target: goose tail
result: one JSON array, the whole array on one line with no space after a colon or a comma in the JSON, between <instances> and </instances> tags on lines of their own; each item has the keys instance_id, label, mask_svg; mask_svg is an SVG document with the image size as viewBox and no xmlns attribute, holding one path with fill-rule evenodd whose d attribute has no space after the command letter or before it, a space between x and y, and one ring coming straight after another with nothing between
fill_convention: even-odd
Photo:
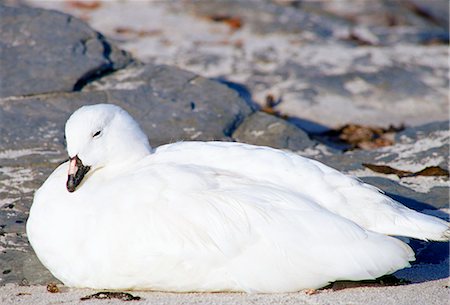
<instances>
[{"instance_id":1,"label":"goose tail","mask_svg":"<svg viewBox=\"0 0 450 305\"><path fill-rule=\"evenodd\" d=\"M450 224L446 221L436 217L420 213L410 210L407 214L400 218L396 219L398 229L400 234L394 234L430 241L441 241L445 242L450 240Z\"/></svg>"}]
</instances>

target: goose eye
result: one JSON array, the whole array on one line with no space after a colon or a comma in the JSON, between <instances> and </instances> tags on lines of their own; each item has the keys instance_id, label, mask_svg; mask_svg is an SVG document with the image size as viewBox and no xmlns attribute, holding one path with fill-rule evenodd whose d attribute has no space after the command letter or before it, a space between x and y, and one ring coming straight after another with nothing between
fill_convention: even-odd
<instances>
[{"instance_id":1,"label":"goose eye","mask_svg":"<svg viewBox=\"0 0 450 305\"><path fill-rule=\"evenodd\" d=\"M100 135L101 134L101 130L97 131L97 132L93 134L93 138L94 138Z\"/></svg>"}]
</instances>

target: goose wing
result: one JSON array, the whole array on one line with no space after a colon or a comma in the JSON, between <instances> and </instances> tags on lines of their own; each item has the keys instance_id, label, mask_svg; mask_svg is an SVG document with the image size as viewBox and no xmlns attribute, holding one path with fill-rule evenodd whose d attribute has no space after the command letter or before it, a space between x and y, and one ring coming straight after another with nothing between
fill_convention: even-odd
<instances>
[{"instance_id":1,"label":"goose wing","mask_svg":"<svg viewBox=\"0 0 450 305\"><path fill-rule=\"evenodd\" d=\"M132 205L115 214L131 223L142 223L145 228L137 232L121 232L140 242L130 243L136 248L133 253L144 253L152 259L152 265L160 266L161 272L153 270L154 274L164 274L164 270L174 270L174 274L165 272L171 279L157 279L167 285L177 283L173 290L184 291L203 286L205 290L237 290L275 292L297 291L304 288L317 288L339 279L357 280L374 278L408 266L414 255L411 249L399 240L363 229L355 223L324 208L311 198L299 192L227 171L194 165L153 164L150 171L137 172L125 180L133 186L133 192L123 192ZM118 203L126 200L114 196ZM118 188L111 182L111 188ZM150 245L151 251L144 249Z\"/></svg>"},{"instance_id":2,"label":"goose wing","mask_svg":"<svg viewBox=\"0 0 450 305\"><path fill-rule=\"evenodd\" d=\"M213 168L231 171L254 180L262 181L285 188L302 194L328 210L353 221L365 228L382 234L405 236L422 239L439 240L448 240L450 236L449 225L446 221L434 217L419 213L404 206L387 196L378 189L355 178L346 175L317 161L302 157L296 154L266 147L255 146L239 143L211 142L204 143L190 142L182 142L159 147L154 156L155 160L163 161L170 160L181 163L201 165Z\"/></svg>"}]
</instances>

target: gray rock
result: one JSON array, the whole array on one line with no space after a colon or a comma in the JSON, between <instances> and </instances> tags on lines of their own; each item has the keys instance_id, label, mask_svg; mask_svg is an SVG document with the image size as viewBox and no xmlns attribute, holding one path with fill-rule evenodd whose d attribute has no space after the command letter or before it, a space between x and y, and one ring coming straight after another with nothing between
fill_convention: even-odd
<instances>
[{"instance_id":1,"label":"gray rock","mask_svg":"<svg viewBox=\"0 0 450 305\"><path fill-rule=\"evenodd\" d=\"M448 27L439 26L431 19L412 8L410 1L356 1L349 0L344 3L333 1L306 2L290 1L220 1L173 3L174 10L183 17L189 13L204 21L222 16L242 20L242 28L233 30L229 36L218 34L199 43L194 39L180 41L166 34L131 43L140 59L175 64L197 72L245 84L257 104L264 105L266 95L271 94L283 101L276 107L279 112L290 116L308 119L333 128L349 123L356 123L387 126L393 124L419 125L427 122L446 119L448 111L447 90L449 85L447 57ZM148 45L157 45L162 38L179 47L180 51L161 57L157 53L141 52ZM442 4L446 0L432 1ZM205 24L199 21L199 28ZM440 6L430 3L430 7ZM124 43L123 47L128 47L129 43ZM418 1L423 4L431 1ZM214 29L213 21L209 28ZM147 43L152 38L153 44Z\"/></svg>"},{"instance_id":2,"label":"gray rock","mask_svg":"<svg viewBox=\"0 0 450 305\"><path fill-rule=\"evenodd\" d=\"M41 264L31 247L27 247L25 251L20 251L9 249L2 251L2 257L0 260L0 272L2 273L0 281L0 285L3 285L7 283L15 283L21 285L46 285L50 283L61 283Z\"/></svg>"},{"instance_id":3,"label":"gray rock","mask_svg":"<svg viewBox=\"0 0 450 305\"><path fill-rule=\"evenodd\" d=\"M450 128L450 121L438 121L419 126L407 128L397 133L394 139L399 142L409 142L421 140L427 138L432 140L437 138L437 134L436 136L436 131L443 133L447 132Z\"/></svg>"},{"instance_id":4,"label":"gray rock","mask_svg":"<svg viewBox=\"0 0 450 305\"><path fill-rule=\"evenodd\" d=\"M256 112L245 119L243 123L236 129L232 136L237 141L256 145L267 146L282 149L288 149L294 151L304 150L305 149L313 147L318 144L314 141L310 140L309 136L302 130L286 121L278 117L261 112Z\"/></svg>"},{"instance_id":5,"label":"gray rock","mask_svg":"<svg viewBox=\"0 0 450 305\"><path fill-rule=\"evenodd\" d=\"M259 35L275 34L296 34L299 41L313 43L327 43L337 41L342 44L358 45L392 45L403 42L420 44L435 43L442 43L448 41L448 2L444 0L427 1L421 0L379 2L361 1L355 4L355 0L350 0L346 3L329 1L287 1L283 2L267 1L250 2L244 1L231 1L211 0L207 2L189 2L183 5L175 4L176 10L183 13L187 10L195 15L208 18L220 16L228 16L242 19L243 24ZM221 59L216 57L216 61Z\"/></svg>"},{"instance_id":6,"label":"gray rock","mask_svg":"<svg viewBox=\"0 0 450 305\"><path fill-rule=\"evenodd\" d=\"M137 119L149 136L153 145L158 145L183 140L228 140L234 130L252 110L249 104L239 97L238 93L219 83L170 66L134 65L96 81L86 87L84 91L106 91L110 102L122 105Z\"/></svg>"},{"instance_id":7,"label":"gray rock","mask_svg":"<svg viewBox=\"0 0 450 305\"><path fill-rule=\"evenodd\" d=\"M440 186L433 187L427 192L418 192L401 184L396 181L386 178L380 177L368 176L366 177L360 177L363 181L379 188L385 192L389 196L412 209L420 211L447 208L449 201L448 187ZM448 218L448 214L441 212L436 212L435 215L445 219Z\"/></svg>"},{"instance_id":8,"label":"gray rock","mask_svg":"<svg viewBox=\"0 0 450 305\"><path fill-rule=\"evenodd\" d=\"M444 60L447 56L447 50L442 47L426 47L368 48L343 48L335 46L332 54L340 59L326 62L330 55L327 48L310 46L284 62L279 64L272 74L259 75L256 64L246 84L251 88L259 87L268 91L277 78L280 88L284 82L283 89L274 90L282 101L276 108L280 112L308 119L335 128L350 122L354 123L385 126L402 123L417 125L425 122L445 119L448 109L447 93L448 83L448 67ZM434 59L431 64L430 58Z\"/></svg>"},{"instance_id":9,"label":"gray rock","mask_svg":"<svg viewBox=\"0 0 450 305\"><path fill-rule=\"evenodd\" d=\"M117 27L125 25L117 23L97 23L104 31L117 38L116 42L143 61L175 65L197 73L245 84L256 103L263 105L267 95L271 94L282 101L276 109L286 115L310 120L332 128L349 123L361 123L373 125L405 124L418 125L428 122L446 119L448 111L447 89L449 84L448 71L448 26L439 26L435 11L447 16L448 1L442 0L375 1L353 0L331 1L210 1L158 2L161 16L153 16L160 21L152 35L139 35L139 31L131 21L128 25L130 33L117 33ZM108 8L100 7L96 15L111 14L120 17L121 10L129 4L122 3ZM82 15L80 10L47 3L46 5ZM240 27L224 22L213 22L228 17L241 22ZM153 14L149 6L133 4L132 8ZM153 29L155 25L143 22L142 28ZM174 32L160 31L165 26L171 27ZM185 26L175 26L171 23L175 19Z\"/></svg>"},{"instance_id":10,"label":"gray rock","mask_svg":"<svg viewBox=\"0 0 450 305\"><path fill-rule=\"evenodd\" d=\"M131 59L128 54L111 45L103 36L93 30L84 22L72 16L53 11L24 7L11 7L0 5L0 97L26 95L60 91L70 91L81 88L87 80L122 67L129 63Z\"/></svg>"},{"instance_id":11,"label":"gray rock","mask_svg":"<svg viewBox=\"0 0 450 305\"><path fill-rule=\"evenodd\" d=\"M108 102L106 94L102 92L86 93L74 92L76 93L58 93L19 98L4 99L0 99L0 150L36 149L50 151L64 151L64 124L71 113L84 104L90 104Z\"/></svg>"},{"instance_id":12,"label":"gray rock","mask_svg":"<svg viewBox=\"0 0 450 305\"><path fill-rule=\"evenodd\" d=\"M251 30L260 35L271 34L298 34L300 39L304 39L308 36L307 40L324 40L332 37L334 28L349 24L344 19L330 18L306 11L296 9L295 7L279 5L273 2L265 1L252 2L244 1L227 1L213 0L201 3L191 2L184 3L181 9L187 10L196 15L204 17L217 16L228 16L241 18L246 26L250 26Z\"/></svg>"},{"instance_id":13,"label":"gray rock","mask_svg":"<svg viewBox=\"0 0 450 305\"><path fill-rule=\"evenodd\" d=\"M129 67L91 84L83 92L51 94L22 98L4 99L0 100L0 147L4 149L43 148L53 150L63 150L63 135L64 123L72 112L83 105L101 103L114 103L124 108L134 116L151 139L151 143L155 146L181 140L227 140L238 124L252 111L249 105L232 90L221 84L173 67L147 65Z\"/></svg>"},{"instance_id":14,"label":"gray rock","mask_svg":"<svg viewBox=\"0 0 450 305\"><path fill-rule=\"evenodd\" d=\"M449 27L449 2L446 0L436 0L432 1L424 0L409 0L410 6L418 15L420 14L431 22L437 24L443 28L448 31Z\"/></svg>"},{"instance_id":15,"label":"gray rock","mask_svg":"<svg viewBox=\"0 0 450 305\"><path fill-rule=\"evenodd\" d=\"M423 0L388 1L342 0L340 1L306 1L297 6L298 9L304 10L315 13L319 15L330 15L336 18L341 18L355 24L373 27L386 27L384 28L407 27L430 28L439 26L448 30L448 11L449 5L447 0L435 0L431 1Z\"/></svg>"}]
</instances>

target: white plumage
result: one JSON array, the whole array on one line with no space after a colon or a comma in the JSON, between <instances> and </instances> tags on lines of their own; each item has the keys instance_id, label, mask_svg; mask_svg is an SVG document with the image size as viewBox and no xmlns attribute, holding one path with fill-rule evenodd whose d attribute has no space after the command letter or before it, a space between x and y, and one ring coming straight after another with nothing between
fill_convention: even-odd
<instances>
[{"instance_id":1,"label":"white plumage","mask_svg":"<svg viewBox=\"0 0 450 305\"><path fill-rule=\"evenodd\" d=\"M91 167L80 183L76 182L73 189L66 185L69 162L60 165L36 193L27 225L28 237L38 257L51 272L68 286L110 289L147 289L171 291L219 291L286 292L322 287L335 280L359 280L375 278L408 266L415 256L409 246L397 239L386 235L399 235L422 239L449 240L448 222L415 212L387 197L374 187L347 176L319 162L275 149L236 143L208 142L183 142L165 145L152 151L145 135L134 120L123 109L112 105L100 104L79 108L66 123L66 136L72 174L84 166Z\"/></svg>"}]
</instances>

